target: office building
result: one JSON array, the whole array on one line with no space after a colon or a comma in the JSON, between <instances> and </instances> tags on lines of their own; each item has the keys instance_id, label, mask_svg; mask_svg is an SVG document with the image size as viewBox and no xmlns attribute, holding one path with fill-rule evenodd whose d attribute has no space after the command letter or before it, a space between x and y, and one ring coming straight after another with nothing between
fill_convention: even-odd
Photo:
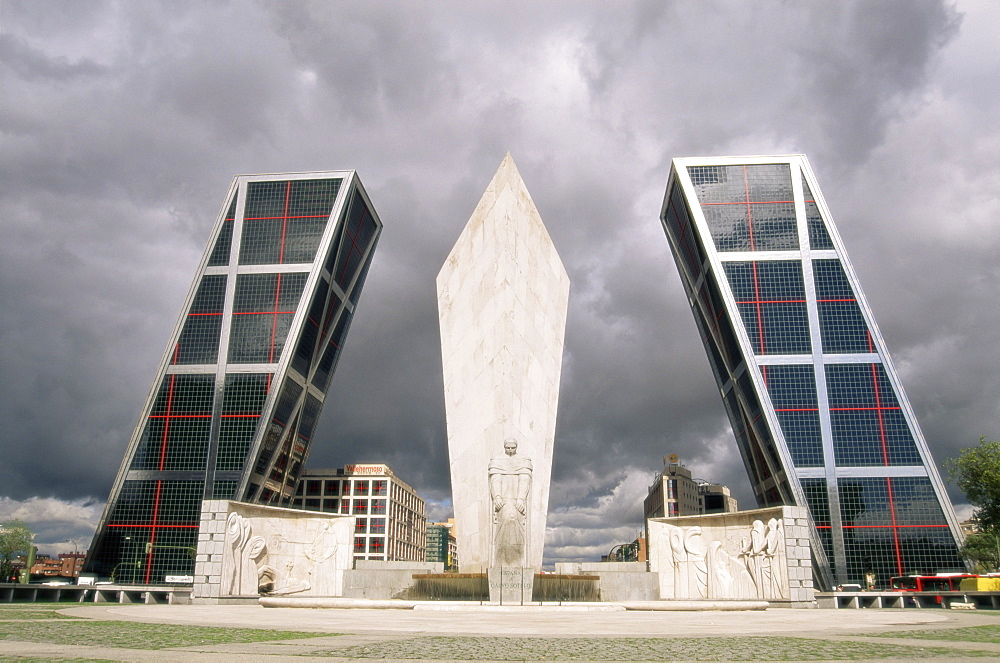
<instances>
[{"instance_id":1,"label":"office building","mask_svg":"<svg viewBox=\"0 0 1000 663\"><path fill-rule=\"evenodd\" d=\"M731 497L729 488L720 484L711 484L703 480L694 478L690 470L679 463L678 457L672 454L649 487L647 495L643 503L644 519L731 512L737 511L737 501Z\"/></svg>"},{"instance_id":2,"label":"office building","mask_svg":"<svg viewBox=\"0 0 1000 663\"><path fill-rule=\"evenodd\" d=\"M412 487L397 477L386 464L353 464L335 470L325 469L305 470L291 506L307 510L355 516L354 559L394 561L425 561L427 534L424 500L418 496Z\"/></svg>"},{"instance_id":3,"label":"office building","mask_svg":"<svg viewBox=\"0 0 1000 663\"><path fill-rule=\"evenodd\" d=\"M880 584L897 575L962 569L956 543L960 538L959 526L926 443L808 162L803 155L674 159L661 212L661 219L759 506L806 505L811 513L815 583L820 588L863 581L867 571L874 572Z\"/></svg>"},{"instance_id":4,"label":"office building","mask_svg":"<svg viewBox=\"0 0 1000 663\"><path fill-rule=\"evenodd\" d=\"M698 494L698 514L705 514L730 513L738 510L738 501L732 496L729 488L724 485L699 481L697 486Z\"/></svg>"},{"instance_id":5,"label":"office building","mask_svg":"<svg viewBox=\"0 0 1000 663\"><path fill-rule=\"evenodd\" d=\"M457 540L454 531L454 522L452 518L449 523L430 523L427 527L427 550L426 561L443 562L446 569L458 568Z\"/></svg>"},{"instance_id":6,"label":"office building","mask_svg":"<svg viewBox=\"0 0 1000 663\"><path fill-rule=\"evenodd\" d=\"M236 176L225 198L179 318L171 333L151 390L128 446L87 558L86 571L123 583L162 583L166 576L185 578L192 575L203 499L227 499L273 505L288 505L295 490L382 226L355 171Z\"/></svg>"},{"instance_id":7,"label":"office building","mask_svg":"<svg viewBox=\"0 0 1000 663\"><path fill-rule=\"evenodd\" d=\"M674 461L665 465L663 469L656 477L650 486L643 504L645 519L696 515L698 511L698 485L692 476L690 470Z\"/></svg>"}]
</instances>

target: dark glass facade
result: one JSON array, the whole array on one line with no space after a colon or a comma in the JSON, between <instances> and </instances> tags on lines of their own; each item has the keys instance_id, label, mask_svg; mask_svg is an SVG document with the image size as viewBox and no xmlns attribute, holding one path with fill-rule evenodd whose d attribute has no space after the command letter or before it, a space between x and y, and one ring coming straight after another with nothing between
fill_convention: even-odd
<instances>
[{"instance_id":1,"label":"dark glass facade","mask_svg":"<svg viewBox=\"0 0 1000 663\"><path fill-rule=\"evenodd\" d=\"M192 576L202 499L234 499L265 504L289 505L382 227L354 171L286 175L238 176L233 183L177 325L171 337L152 390L126 453L87 559L86 570L125 583L164 583L168 576Z\"/></svg>"},{"instance_id":2,"label":"dark glass facade","mask_svg":"<svg viewBox=\"0 0 1000 663\"><path fill-rule=\"evenodd\" d=\"M862 582L866 571L873 571L883 587L891 576L963 569L955 543L961 539L955 515L847 257L804 155L779 157L675 158L660 216L759 505L804 505L811 511L815 579L818 587Z\"/></svg>"}]
</instances>

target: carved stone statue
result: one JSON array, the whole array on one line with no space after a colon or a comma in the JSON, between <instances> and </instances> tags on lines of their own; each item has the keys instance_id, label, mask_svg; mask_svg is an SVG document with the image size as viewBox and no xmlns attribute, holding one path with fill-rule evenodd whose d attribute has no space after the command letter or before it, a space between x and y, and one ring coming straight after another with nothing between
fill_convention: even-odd
<instances>
[{"instance_id":1,"label":"carved stone statue","mask_svg":"<svg viewBox=\"0 0 1000 663\"><path fill-rule=\"evenodd\" d=\"M530 493L532 474L532 464L529 458L516 455L518 443L513 437L504 441L504 456L498 456L491 459L488 470L490 494L493 512L493 566L510 567L526 567L527 549L528 497Z\"/></svg>"},{"instance_id":2,"label":"carved stone statue","mask_svg":"<svg viewBox=\"0 0 1000 663\"><path fill-rule=\"evenodd\" d=\"M227 594L244 596L257 594L259 586L258 571L258 559L266 555L265 539L260 536L253 536L250 521L234 512L229 514L226 527L228 544L224 553L224 566L230 571L225 583L224 590Z\"/></svg>"}]
</instances>

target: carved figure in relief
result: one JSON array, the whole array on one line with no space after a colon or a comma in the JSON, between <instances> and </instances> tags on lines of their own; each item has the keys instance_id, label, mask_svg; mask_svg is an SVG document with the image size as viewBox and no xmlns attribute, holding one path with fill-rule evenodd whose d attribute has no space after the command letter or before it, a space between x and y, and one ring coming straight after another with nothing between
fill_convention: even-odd
<instances>
[{"instance_id":1,"label":"carved figure in relief","mask_svg":"<svg viewBox=\"0 0 1000 663\"><path fill-rule=\"evenodd\" d=\"M224 551L224 567L230 569L224 588L226 594L243 596L258 594L259 583L257 562L266 552L265 539L259 536L252 536L251 522L234 512L227 517L226 533L227 545Z\"/></svg>"},{"instance_id":2,"label":"carved figure in relief","mask_svg":"<svg viewBox=\"0 0 1000 663\"><path fill-rule=\"evenodd\" d=\"M725 550L721 541L715 540L710 544L708 557L710 571L708 591L708 598L727 599L737 596L734 592L736 583L732 570L733 559Z\"/></svg>"},{"instance_id":3,"label":"carved figure in relief","mask_svg":"<svg viewBox=\"0 0 1000 663\"><path fill-rule=\"evenodd\" d=\"M285 571L283 575L277 582L281 582L279 586L268 593L272 595L286 595L305 591L311 589L311 583L306 579L296 577L294 573L295 563L294 559L288 559L285 565Z\"/></svg>"},{"instance_id":4,"label":"carved figure in relief","mask_svg":"<svg viewBox=\"0 0 1000 663\"><path fill-rule=\"evenodd\" d=\"M674 590L675 598L706 598L708 594L709 567L706 546L701 527L693 526L688 528L672 527L668 533L674 573Z\"/></svg>"},{"instance_id":5,"label":"carved figure in relief","mask_svg":"<svg viewBox=\"0 0 1000 663\"><path fill-rule=\"evenodd\" d=\"M320 526L314 539L305 549L305 556L313 562L309 574L315 594L323 596L331 596L335 594L336 564L336 555L338 548L335 534L332 530L329 523L324 522Z\"/></svg>"},{"instance_id":6,"label":"carved figure in relief","mask_svg":"<svg viewBox=\"0 0 1000 663\"><path fill-rule=\"evenodd\" d=\"M493 515L493 566L525 566L526 558L528 511L528 497L530 493L532 474L532 464L530 458L516 455L518 443L513 437L504 441L504 456L496 456L489 462L488 476Z\"/></svg>"},{"instance_id":7,"label":"carved figure in relief","mask_svg":"<svg viewBox=\"0 0 1000 663\"><path fill-rule=\"evenodd\" d=\"M771 599L780 598L783 593L781 566L784 562L778 556L783 535L781 528L781 521L773 518L768 521L765 534L764 563L765 575L767 579L766 585L767 597Z\"/></svg>"},{"instance_id":8,"label":"carved figure in relief","mask_svg":"<svg viewBox=\"0 0 1000 663\"><path fill-rule=\"evenodd\" d=\"M755 520L752 525L749 537L741 540L741 556L754 583L756 598L766 598L766 588L763 564L766 542L763 521Z\"/></svg>"}]
</instances>

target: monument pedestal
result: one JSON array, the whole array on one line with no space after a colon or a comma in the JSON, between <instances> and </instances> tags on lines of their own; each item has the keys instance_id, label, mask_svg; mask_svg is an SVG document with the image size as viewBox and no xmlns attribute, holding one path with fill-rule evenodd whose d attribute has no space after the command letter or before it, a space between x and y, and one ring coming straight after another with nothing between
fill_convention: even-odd
<instances>
[{"instance_id":1,"label":"monument pedestal","mask_svg":"<svg viewBox=\"0 0 1000 663\"><path fill-rule=\"evenodd\" d=\"M502 605L529 605L532 600L533 585L535 572L533 568L515 567L489 567L488 572L488 579L490 602Z\"/></svg>"}]
</instances>

